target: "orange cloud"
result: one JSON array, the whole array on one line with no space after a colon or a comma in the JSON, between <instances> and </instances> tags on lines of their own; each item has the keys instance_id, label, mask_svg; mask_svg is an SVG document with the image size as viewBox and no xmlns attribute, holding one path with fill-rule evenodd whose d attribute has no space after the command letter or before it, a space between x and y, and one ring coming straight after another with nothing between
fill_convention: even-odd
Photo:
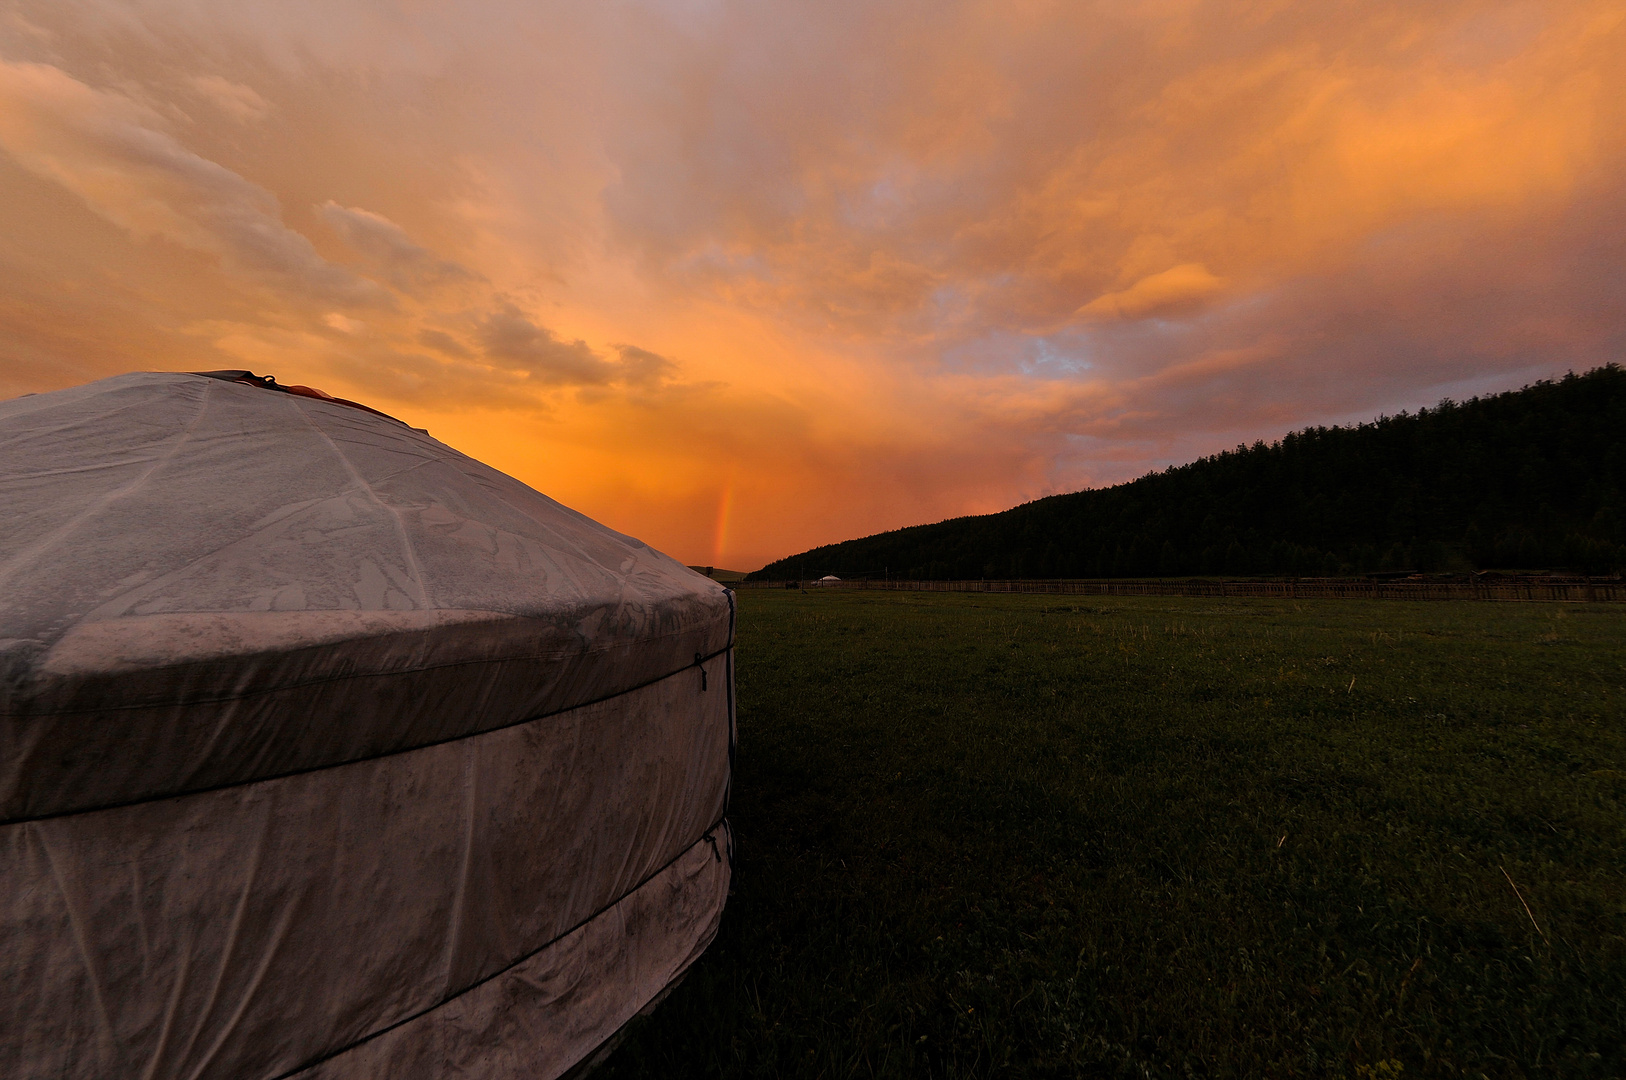
<instances>
[{"instance_id":1,"label":"orange cloud","mask_svg":"<svg viewBox=\"0 0 1626 1080\"><path fill-rule=\"evenodd\" d=\"M1161 2L744 5L722 2L549 6L501 0L406 8L381 0L246 6L218 0L16 0L0 26L0 181L13 211L0 228L0 394L49 389L132 368L250 367L372 403L689 562L751 567L800 547L1116 479L1305 423L1347 420L1618 358L1625 342L1626 11L1617 0L1384 2L1350 6Z\"/></svg>"},{"instance_id":2,"label":"orange cloud","mask_svg":"<svg viewBox=\"0 0 1626 1080\"><path fill-rule=\"evenodd\" d=\"M1127 288L1100 296L1079 308L1078 314L1085 317L1134 319L1156 314L1164 314L1190 308L1222 290L1225 282L1212 274L1201 263L1186 263L1139 279Z\"/></svg>"},{"instance_id":3,"label":"orange cloud","mask_svg":"<svg viewBox=\"0 0 1626 1080\"><path fill-rule=\"evenodd\" d=\"M283 225L275 196L237 174L184 148L164 127L160 114L120 94L95 90L49 64L0 62L0 145L22 166L78 195L91 210L141 239L158 238L220 257L239 269L350 303L375 304L387 300L379 287L323 260L305 237Z\"/></svg>"}]
</instances>

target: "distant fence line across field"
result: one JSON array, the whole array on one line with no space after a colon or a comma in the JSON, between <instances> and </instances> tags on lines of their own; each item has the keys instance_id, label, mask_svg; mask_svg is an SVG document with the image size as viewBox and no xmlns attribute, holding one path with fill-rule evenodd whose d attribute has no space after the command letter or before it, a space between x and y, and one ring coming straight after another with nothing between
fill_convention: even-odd
<instances>
[{"instance_id":1,"label":"distant fence line across field","mask_svg":"<svg viewBox=\"0 0 1626 1080\"><path fill-rule=\"evenodd\" d=\"M1592 602L1626 602L1626 582L1611 580L1561 579L1522 579L1467 582L1336 580L1257 581L1145 580L986 580L930 581L925 580L761 581L736 583L735 588L836 588L850 590L914 591L1097 596L1162 596L1311 599L1381 599Z\"/></svg>"}]
</instances>

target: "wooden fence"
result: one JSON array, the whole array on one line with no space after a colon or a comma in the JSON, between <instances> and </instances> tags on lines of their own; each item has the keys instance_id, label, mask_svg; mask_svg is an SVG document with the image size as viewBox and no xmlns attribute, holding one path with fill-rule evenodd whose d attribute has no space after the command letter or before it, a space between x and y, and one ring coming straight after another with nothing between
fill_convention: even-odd
<instances>
[{"instance_id":1,"label":"wooden fence","mask_svg":"<svg viewBox=\"0 0 1626 1080\"><path fill-rule=\"evenodd\" d=\"M1153 580L987 580L945 581L856 580L833 582L739 582L734 588L786 588L915 591L1101 596L1163 596L1321 599L1325 598L1378 599L1592 602L1626 602L1626 583L1618 579L1542 578L1516 578L1466 581L1312 579L1273 581Z\"/></svg>"}]
</instances>

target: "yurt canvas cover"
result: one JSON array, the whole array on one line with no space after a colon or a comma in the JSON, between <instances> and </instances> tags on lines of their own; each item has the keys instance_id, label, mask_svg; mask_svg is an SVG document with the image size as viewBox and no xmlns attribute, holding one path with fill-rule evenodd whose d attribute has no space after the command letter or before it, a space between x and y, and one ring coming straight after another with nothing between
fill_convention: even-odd
<instances>
[{"instance_id":1,"label":"yurt canvas cover","mask_svg":"<svg viewBox=\"0 0 1626 1080\"><path fill-rule=\"evenodd\" d=\"M196 374L136 374L0 403L0 1076L162 1078L553 1077L586 1059L675 981L713 938L728 888L730 841L724 817L732 741L732 593L681 565L398 422L348 406Z\"/></svg>"}]
</instances>

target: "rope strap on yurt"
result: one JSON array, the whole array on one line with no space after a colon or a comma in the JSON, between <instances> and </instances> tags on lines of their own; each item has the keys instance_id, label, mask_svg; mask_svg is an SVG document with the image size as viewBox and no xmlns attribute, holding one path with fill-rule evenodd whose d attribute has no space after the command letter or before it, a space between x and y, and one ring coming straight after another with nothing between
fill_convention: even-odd
<instances>
[{"instance_id":1,"label":"rope strap on yurt","mask_svg":"<svg viewBox=\"0 0 1626 1080\"><path fill-rule=\"evenodd\" d=\"M733 648L735 640L737 613L737 595L734 589L724 589L729 605L729 626L726 647L723 651L724 658L727 700L725 705L728 725L727 751L728 765L723 804L725 816L730 808L737 746L737 731L734 677L734 657ZM733 846L730 840L730 867L733 868Z\"/></svg>"}]
</instances>

